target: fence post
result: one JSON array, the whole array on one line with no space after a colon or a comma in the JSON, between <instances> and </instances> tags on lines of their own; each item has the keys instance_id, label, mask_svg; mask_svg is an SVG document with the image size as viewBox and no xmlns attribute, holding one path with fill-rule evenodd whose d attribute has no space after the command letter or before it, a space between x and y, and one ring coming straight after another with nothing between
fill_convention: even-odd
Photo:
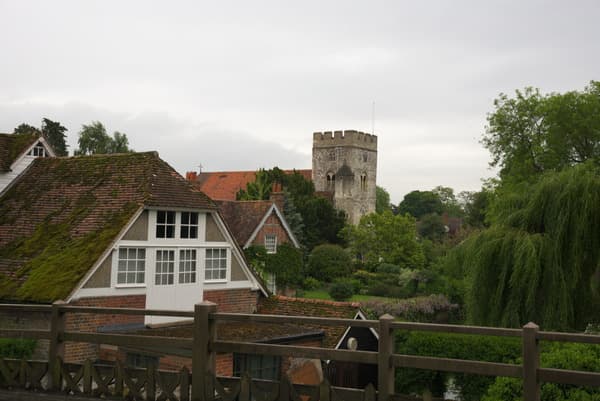
<instances>
[{"instance_id":1,"label":"fence post","mask_svg":"<svg viewBox=\"0 0 600 401\"><path fill-rule=\"evenodd\" d=\"M49 382L51 390L57 391L61 391L61 379L60 364L57 358L64 359L64 354L65 348L63 340L63 336L65 329L65 320L64 311L59 310L61 306L65 305L65 302L61 300L57 300L52 304L50 328L50 337L48 359Z\"/></svg>"},{"instance_id":2,"label":"fence post","mask_svg":"<svg viewBox=\"0 0 600 401\"><path fill-rule=\"evenodd\" d=\"M394 369L391 365L391 357L394 351L394 340L391 325L394 319L390 314L385 314L379 318L379 341L378 364L378 401L389 401L394 392Z\"/></svg>"},{"instance_id":3,"label":"fence post","mask_svg":"<svg viewBox=\"0 0 600 401\"><path fill-rule=\"evenodd\" d=\"M540 363L539 342L537 338L537 334L539 327L534 323L530 322L523 327L522 339L523 341L522 347L523 359L523 396L525 401L540 401L540 387L537 376L538 370Z\"/></svg>"},{"instance_id":4,"label":"fence post","mask_svg":"<svg viewBox=\"0 0 600 401\"><path fill-rule=\"evenodd\" d=\"M192 353L192 401L206 401L214 399L214 388L213 384L216 377L216 361L215 352L211 349L212 343L216 338L216 324L214 320L210 318L210 314L217 312L217 305L211 302L204 301L195 305L194 312L193 346Z\"/></svg>"}]
</instances>

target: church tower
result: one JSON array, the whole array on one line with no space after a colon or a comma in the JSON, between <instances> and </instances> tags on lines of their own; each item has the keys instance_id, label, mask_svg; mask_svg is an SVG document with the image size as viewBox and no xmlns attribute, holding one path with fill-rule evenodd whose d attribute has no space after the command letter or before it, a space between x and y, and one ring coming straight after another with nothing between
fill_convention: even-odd
<instances>
[{"instance_id":1,"label":"church tower","mask_svg":"<svg viewBox=\"0 0 600 401\"><path fill-rule=\"evenodd\" d=\"M349 222L356 225L362 216L375 211L376 197L377 143L377 136L352 130L325 132L317 132L313 134L312 173L312 178L316 191L332 192L335 207L346 212Z\"/></svg>"}]
</instances>

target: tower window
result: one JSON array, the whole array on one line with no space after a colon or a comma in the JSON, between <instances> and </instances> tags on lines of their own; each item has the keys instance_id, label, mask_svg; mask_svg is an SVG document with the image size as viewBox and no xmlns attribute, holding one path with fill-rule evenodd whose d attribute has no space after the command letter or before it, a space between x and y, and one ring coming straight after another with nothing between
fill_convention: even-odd
<instances>
[{"instance_id":1,"label":"tower window","mask_svg":"<svg viewBox=\"0 0 600 401\"><path fill-rule=\"evenodd\" d=\"M328 173L327 176L327 190L334 190L335 188L335 174L331 173Z\"/></svg>"},{"instance_id":2,"label":"tower window","mask_svg":"<svg viewBox=\"0 0 600 401\"><path fill-rule=\"evenodd\" d=\"M328 157L329 161L335 161L336 159L336 155L335 150L330 150L328 153Z\"/></svg>"},{"instance_id":3,"label":"tower window","mask_svg":"<svg viewBox=\"0 0 600 401\"><path fill-rule=\"evenodd\" d=\"M366 191L367 189L367 178L366 174L361 174L360 177L360 187L362 191Z\"/></svg>"},{"instance_id":4,"label":"tower window","mask_svg":"<svg viewBox=\"0 0 600 401\"><path fill-rule=\"evenodd\" d=\"M362 152L362 161L366 163L367 161L368 163L368 153L366 152Z\"/></svg>"}]
</instances>

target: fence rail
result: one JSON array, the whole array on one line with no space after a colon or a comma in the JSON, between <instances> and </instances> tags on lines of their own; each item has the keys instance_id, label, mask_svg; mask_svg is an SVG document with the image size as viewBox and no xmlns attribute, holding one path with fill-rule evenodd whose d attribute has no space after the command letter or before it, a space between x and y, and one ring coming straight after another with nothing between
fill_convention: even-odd
<instances>
[{"instance_id":1,"label":"fence rail","mask_svg":"<svg viewBox=\"0 0 600 401\"><path fill-rule=\"evenodd\" d=\"M216 377L216 353L239 353L329 360L377 365L378 373L377 392L374 386L361 390L340 389L324 383L307 396L312 400L347 399L389 401L414 398L394 394L394 373L396 368L412 368L461 373L523 378L524 401L540 401L540 382L600 387L600 373L540 368L539 341L555 341L600 344L600 336L539 331L538 325L530 323L519 329L398 322L386 314L378 320L361 320L222 313L216 313L216 305L209 302L197 304L193 312L120 308L108 308L69 306L59 301L51 305L0 304L0 311L46 312L51 314L50 330L0 328L0 337L43 339L49 340L49 357L44 369L43 362L0 361L0 379L10 385L30 383L31 388L77 392L78 383L83 380L83 391L90 390L89 394L106 393L109 381L115 391L124 391L124 386L134 386L128 390L146 400L190 399L194 401L221 399L250 399L248 393L269 385L247 378L233 380ZM235 341L223 341L216 337L216 323L231 321L251 323L289 323L324 326L361 327L376 330L380 339L378 352L343 350L291 345L263 344ZM444 358L394 354L394 330L409 330L507 337L521 337L523 365ZM80 342L121 346L157 348L164 347L191 350L193 375L183 371L173 376L151 370L143 377L118 365L111 370L106 366L78 365L62 363L65 342ZM69 313L171 316L193 319L193 338L184 338L66 331L65 315ZM293 400L300 399L294 386L284 380L271 385L274 400ZM180 398L174 398L173 388L182 384L188 387L178 389ZM43 387L38 380L43 376L48 384ZM165 390L158 395L156 387ZM305 387L303 395L309 394ZM189 395L184 394L189 387Z\"/></svg>"}]
</instances>

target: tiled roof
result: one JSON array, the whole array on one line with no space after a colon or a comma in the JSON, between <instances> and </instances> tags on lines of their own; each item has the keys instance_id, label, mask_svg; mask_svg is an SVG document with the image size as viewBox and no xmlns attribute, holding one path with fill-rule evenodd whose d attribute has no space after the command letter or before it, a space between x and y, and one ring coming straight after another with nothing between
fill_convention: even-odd
<instances>
[{"instance_id":1,"label":"tiled roof","mask_svg":"<svg viewBox=\"0 0 600 401\"><path fill-rule=\"evenodd\" d=\"M286 323L280 324L264 323L242 322L219 322L217 325L217 339L223 341L238 341L262 343L270 343L285 342L295 338L309 336L315 336L319 337L323 336L323 331L309 327ZM141 335L193 338L193 325L184 324L186 325L174 325L165 327L153 328L148 328L134 332Z\"/></svg>"},{"instance_id":2,"label":"tiled roof","mask_svg":"<svg viewBox=\"0 0 600 401\"><path fill-rule=\"evenodd\" d=\"M347 319L354 319L360 308L360 304L352 302L338 302L323 300L298 298L294 298L281 296L272 296L260 300L257 313L261 314L295 316L308 316ZM331 348L335 347L343 335L347 328L342 326L328 326L318 327L310 326L316 329L325 331L324 346Z\"/></svg>"},{"instance_id":3,"label":"tiled roof","mask_svg":"<svg viewBox=\"0 0 600 401\"><path fill-rule=\"evenodd\" d=\"M236 200L236 194L241 189L245 189L247 184L254 181L256 177L256 171L223 171L221 172L203 172L198 174L195 184L199 189L213 199L224 200ZM312 180L312 170L308 169L300 170L284 170L284 173L291 174L295 171L308 180Z\"/></svg>"},{"instance_id":4,"label":"tiled roof","mask_svg":"<svg viewBox=\"0 0 600 401\"><path fill-rule=\"evenodd\" d=\"M26 134L0 134L0 172L5 172L10 171L10 167L17 158L40 137L37 134L31 133Z\"/></svg>"},{"instance_id":5,"label":"tiled roof","mask_svg":"<svg viewBox=\"0 0 600 401\"><path fill-rule=\"evenodd\" d=\"M222 216L240 246L244 246L269 209L273 205L273 201L216 201Z\"/></svg>"},{"instance_id":6,"label":"tiled roof","mask_svg":"<svg viewBox=\"0 0 600 401\"><path fill-rule=\"evenodd\" d=\"M108 155L100 155L65 158L38 158L0 199L0 290L0 298L26 301L49 302L66 297L78 282L102 254L139 208L143 206L188 208L193 209L216 209L215 205L206 195L195 189L154 152ZM21 284L15 289L14 283Z\"/></svg>"}]
</instances>

